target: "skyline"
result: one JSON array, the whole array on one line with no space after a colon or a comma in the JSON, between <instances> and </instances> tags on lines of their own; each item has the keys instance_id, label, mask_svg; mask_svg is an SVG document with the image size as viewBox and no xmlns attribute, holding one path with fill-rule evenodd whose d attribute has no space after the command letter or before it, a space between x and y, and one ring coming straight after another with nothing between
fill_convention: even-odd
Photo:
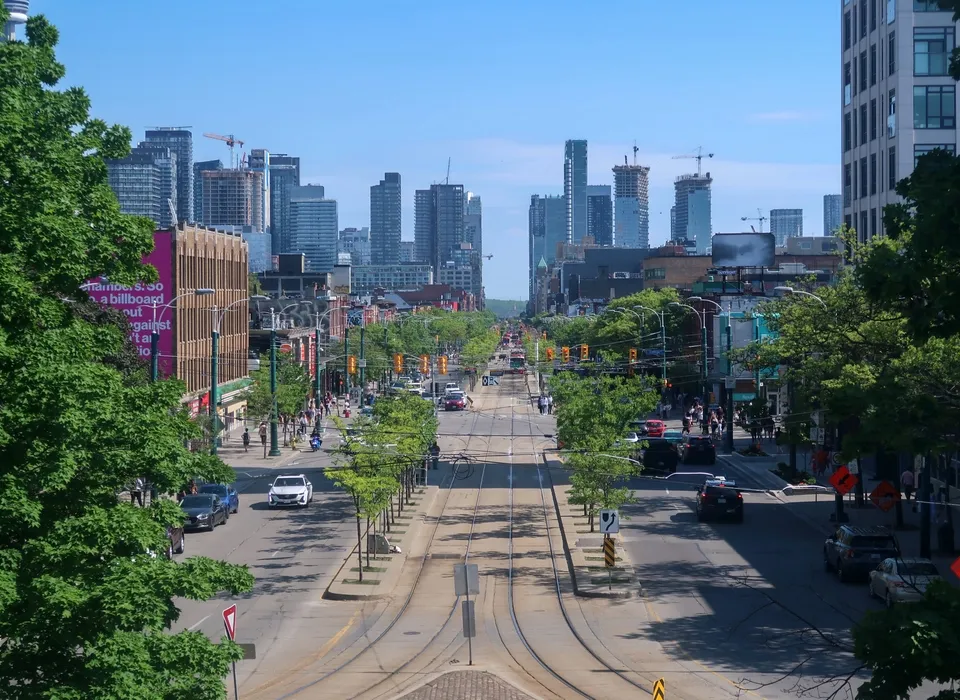
<instances>
[{"instance_id":1,"label":"skyline","mask_svg":"<svg viewBox=\"0 0 960 700\"><path fill-rule=\"evenodd\" d=\"M303 183L320 183L338 203L341 227L370 225L369 190L388 172L400 172L404 182L402 239L413 239L413 191L444 181L447 159L452 158L451 181L483 197L485 266L484 283L490 298L526 298L527 216L531 194L562 194L564 141L583 137L589 144L589 185L613 185L613 169L638 144L637 162L650 167L650 235L652 247L669 238L669 210L673 202L673 178L696 170L696 161L672 159L702 146L717 156L703 165L713 176L713 231L743 231L741 217L775 208L802 208L807 232L821 228L823 195L840 192L840 124L835 117L838 83L839 8L832 6L776 8L754 0L741 3L735 13L699 0L682 7L638 8L626 1L607 2L604 13L584 12L581 4L532 1L518 8L494 1L480 11L428 1L411 11L384 4L375 14L348 7L317 8L302 0L289 3L284 13L258 14L261 36L283 37L290 68L279 72L274 62L246 63L241 77L211 67L198 70L196 52L153 50L165 42L166 20L174 13L199 26L217 26L217 37L243 36L245 11L259 6L242 0L225 16L217 3L174 0L159 8L104 0L97 16L63 0L33 0L31 13L44 13L61 31L60 57L68 68L64 85L83 85L92 99L92 115L131 127L135 143L149 125L192 125L195 160L228 159L226 147L201 133L235 134L246 142L245 151L260 147L301 157ZM600 69L607 56L644 45L643 59L653 67L631 83L620 70ZM582 41L581 59L565 54L555 32L576 18ZM679 46L665 26L696 37L696 51ZM658 69L657 55L672 51L668 69ZM323 90L310 88L310 65ZM580 81L580 92L562 88L570 80ZM630 34L610 29L635 24ZM530 75L536 75L537 91L530 90ZM422 79L429 67L430 86Z\"/></svg>"}]
</instances>

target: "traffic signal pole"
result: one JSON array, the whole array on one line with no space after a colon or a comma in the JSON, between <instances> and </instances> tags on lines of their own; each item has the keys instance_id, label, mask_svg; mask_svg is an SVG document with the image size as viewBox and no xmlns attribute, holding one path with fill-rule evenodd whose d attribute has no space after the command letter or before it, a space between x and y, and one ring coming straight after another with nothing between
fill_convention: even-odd
<instances>
[{"instance_id":1,"label":"traffic signal pole","mask_svg":"<svg viewBox=\"0 0 960 700\"><path fill-rule=\"evenodd\" d=\"M349 395L350 386L349 369L349 323L346 323L344 331L344 383L345 393Z\"/></svg>"},{"instance_id":2,"label":"traffic signal pole","mask_svg":"<svg viewBox=\"0 0 960 700\"><path fill-rule=\"evenodd\" d=\"M361 391L365 391L366 384L365 381L365 362L362 361L365 359L365 322L361 324L360 333L360 344L359 359L361 360L359 368L359 378Z\"/></svg>"}]
</instances>

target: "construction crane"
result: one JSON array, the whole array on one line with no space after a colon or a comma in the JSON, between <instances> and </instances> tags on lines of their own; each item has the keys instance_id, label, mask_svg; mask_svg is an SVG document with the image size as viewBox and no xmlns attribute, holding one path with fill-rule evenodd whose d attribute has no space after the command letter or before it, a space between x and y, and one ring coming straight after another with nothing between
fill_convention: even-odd
<instances>
[{"instance_id":1,"label":"construction crane","mask_svg":"<svg viewBox=\"0 0 960 700\"><path fill-rule=\"evenodd\" d=\"M741 221L758 221L760 228L760 233L764 232L763 231L763 222L768 220L768 217L763 216L762 210L757 208L758 217L741 217ZM751 224L751 228L756 232L756 230Z\"/></svg>"},{"instance_id":2,"label":"construction crane","mask_svg":"<svg viewBox=\"0 0 960 700\"><path fill-rule=\"evenodd\" d=\"M691 154L674 156L673 159L695 159L697 162L697 176L702 177L702 161L704 158L711 159L714 157L714 153L703 154L703 149L702 146L697 148L696 154Z\"/></svg>"},{"instance_id":3,"label":"construction crane","mask_svg":"<svg viewBox=\"0 0 960 700\"><path fill-rule=\"evenodd\" d=\"M445 185L449 185L450 172L451 166L451 159L452 158L448 157L448 161L446 174Z\"/></svg>"},{"instance_id":4,"label":"construction crane","mask_svg":"<svg viewBox=\"0 0 960 700\"><path fill-rule=\"evenodd\" d=\"M639 149L636 144L636 141L634 141L633 150L633 163L635 167L637 164L637 154L639 150Z\"/></svg>"},{"instance_id":5,"label":"construction crane","mask_svg":"<svg viewBox=\"0 0 960 700\"><path fill-rule=\"evenodd\" d=\"M209 133L204 133L203 136L209 138L225 142L230 150L230 166L231 168L235 167L234 162L234 150L235 146L243 147L244 141L238 139L232 134L226 136Z\"/></svg>"}]
</instances>

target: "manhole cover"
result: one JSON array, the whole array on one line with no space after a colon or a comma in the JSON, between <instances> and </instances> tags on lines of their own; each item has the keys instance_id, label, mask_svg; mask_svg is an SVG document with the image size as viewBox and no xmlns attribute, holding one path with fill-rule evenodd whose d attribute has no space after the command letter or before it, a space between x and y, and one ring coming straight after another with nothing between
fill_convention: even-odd
<instances>
[{"instance_id":1,"label":"manhole cover","mask_svg":"<svg viewBox=\"0 0 960 700\"><path fill-rule=\"evenodd\" d=\"M403 633L405 634L403 635L411 636L415 636L421 634L420 632L416 631L408 631Z\"/></svg>"}]
</instances>

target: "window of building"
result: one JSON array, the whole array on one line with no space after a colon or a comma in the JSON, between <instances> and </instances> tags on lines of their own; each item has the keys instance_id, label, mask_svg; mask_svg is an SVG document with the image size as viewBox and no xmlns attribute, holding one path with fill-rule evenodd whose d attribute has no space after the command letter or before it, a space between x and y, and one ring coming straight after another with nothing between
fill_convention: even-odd
<instances>
[{"instance_id":1,"label":"window of building","mask_svg":"<svg viewBox=\"0 0 960 700\"><path fill-rule=\"evenodd\" d=\"M887 122L888 138L894 138L896 135L896 94L894 89L891 89L888 94L888 107Z\"/></svg>"},{"instance_id":2,"label":"window of building","mask_svg":"<svg viewBox=\"0 0 960 700\"><path fill-rule=\"evenodd\" d=\"M955 46L955 27L936 27L932 28L914 28L914 75L919 76L947 76L950 60L950 55Z\"/></svg>"},{"instance_id":3,"label":"window of building","mask_svg":"<svg viewBox=\"0 0 960 700\"><path fill-rule=\"evenodd\" d=\"M942 149L952 154L955 154L956 144L914 144L914 166L915 168L920 157L937 149Z\"/></svg>"},{"instance_id":4,"label":"window of building","mask_svg":"<svg viewBox=\"0 0 960 700\"><path fill-rule=\"evenodd\" d=\"M869 51L869 65L870 79L869 81L871 86L876 85L877 81L877 44L871 44Z\"/></svg>"},{"instance_id":5,"label":"window of building","mask_svg":"<svg viewBox=\"0 0 960 700\"><path fill-rule=\"evenodd\" d=\"M869 157L869 192L871 196L877 194L877 155L872 153Z\"/></svg>"},{"instance_id":6,"label":"window of building","mask_svg":"<svg viewBox=\"0 0 960 700\"><path fill-rule=\"evenodd\" d=\"M877 212L876 208L871 208L869 215L870 237L872 238L877 235Z\"/></svg>"},{"instance_id":7,"label":"window of building","mask_svg":"<svg viewBox=\"0 0 960 700\"><path fill-rule=\"evenodd\" d=\"M851 76L851 65L848 61L844 66L844 82L843 93L844 107L850 104L852 99Z\"/></svg>"},{"instance_id":8,"label":"window of building","mask_svg":"<svg viewBox=\"0 0 960 700\"><path fill-rule=\"evenodd\" d=\"M896 0L887 0L886 17L886 23L889 25L894 23L896 18Z\"/></svg>"},{"instance_id":9,"label":"window of building","mask_svg":"<svg viewBox=\"0 0 960 700\"><path fill-rule=\"evenodd\" d=\"M914 0L913 4L915 12L937 12L942 11L938 4L937 0Z\"/></svg>"},{"instance_id":10,"label":"window of building","mask_svg":"<svg viewBox=\"0 0 960 700\"><path fill-rule=\"evenodd\" d=\"M891 31L888 36L888 68L887 75L892 76L896 70L896 48L895 31Z\"/></svg>"},{"instance_id":11,"label":"window of building","mask_svg":"<svg viewBox=\"0 0 960 700\"><path fill-rule=\"evenodd\" d=\"M888 190L894 190L896 186L896 175L897 171L896 162L896 150L894 146L888 148Z\"/></svg>"},{"instance_id":12,"label":"window of building","mask_svg":"<svg viewBox=\"0 0 960 700\"><path fill-rule=\"evenodd\" d=\"M848 112L844 114L843 129L843 137L844 151L846 152L852 149L851 136L851 114Z\"/></svg>"},{"instance_id":13,"label":"window of building","mask_svg":"<svg viewBox=\"0 0 960 700\"><path fill-rule=\"evenodd\" d=\"M871 99L870 104L869 116L870 126L870 140L872 141L877 139L877 99Z\"/></svg>"},{"instance_id":14,"label":"window of building","mask_svg":"<svg viewBox=\"0 0 960 700\"><path fill-rule=\"evenodd\" d=\"M870 30L871 32L877 29L877 19L878 9L877 0L869 0L870 4Z\"/></svg>"},{"instance_id":15,"label":"window of building","mask_svg":"<svg viewBox=\"0 0 960 700\"><path fill-rule=\"evenodd\" d=\"M653 268L644 270L644 280L663 280L666 276L666 272L665 268Z\"/></svg>"},{"instance_id":16,"label":"window of building","mask_svg":"<svg viewBox=\"0 0 960 700\"><path fill-rule=\"evenodd\" d=\"M850 11L844 12L843 29L843 48L846 50L851 48L852 31L851 24L851 15Z\"/></svg>"},{"instance_id":17,"label":"window of building","mask_svg":"<svg viewBox=\"0 0 960 700\"><path fill-rule=\"evenodd\" d=\"M852 217L849 215L845 215L844 218L844 224L847 228L851 228L852 226Z\"/></svg>"},{"instance_id":18,"label":"window of building","mask_svg":"<svg viewBox=\"0 0 960 700\"><path fill-rule=\"evenodd\" d=\"M860 34L861 38L865 38L867 35L867 29L868 23L867 19L868 11L868 0L861 0L860 5Z\"/></svg>"},{"instance_id":19,"label":"window of building","mask_svg":"<svg viewBox=\"0 0 960 700\"><path fill-rule=\"evenodd\" d=\"M914 128L919 129L954 129L956 125L956 87L952 85L945 85L941 86L914 86Z\"/></svg>"},{"instance_id":20,"label":"window of building","mask_svg":"<svg viewBox=\"0 0 960 700\"><path fill-rule=\"evenodd\" d=\"M868 127L867 104L862 104L860 107L860 145L866 144L868 140Z\"/></svg>"},{"instance_id":21,"label":"window of building","mask_svg":"<svg viewBox=\"0 0 960 700\"><path fill-rule=\"evenodd\" d=\"M861 92L867 89L868 80L867 67L867 55L866 50L860 52L859 61L859 67L860 79L859 83Z\"/></svg>"},{"instance_id":22,"label":"window of building","mask_svg":"<svg viewBox=\"0 0 960 700\"><path fill-rule=\"evenodd\" d=\"M859 196L858 179L858 171L856 161L852 162L852 176L853 178L851 192L852 190L852 197L855 201Z\"/></svg>"},{"instance_id":23,"label":"window of building","mask_svg":"<svg viewBox=\"0 0 960 700\"><path fill-rule=\"evenodd\" d=\"M851 206L852 200L852 183L851 164L848 163L843 165L843 196L844 206L847 207Z\"/></svg>"},{"instance_id":24,"label":"window of building","mask_svg":"<svg viewBox=\"0 0 960 700\"><path fill-rule=\"evenodd\" d=\"M860 160L860 197L862 198L868 196L868 166L866 157L862 157Z\"/></svg>"},{"instance_id":25,"label":"window of building","mask_svg":"<svg viewBox=\"0 0 960 700\"><path fill-rule=\"evenodd\" d=\"M860 212L860 226L858 232L858 238L861 242L865 242L867 240L868 230L868 212L864 210Z\"/></svg>"}]
</instances>

